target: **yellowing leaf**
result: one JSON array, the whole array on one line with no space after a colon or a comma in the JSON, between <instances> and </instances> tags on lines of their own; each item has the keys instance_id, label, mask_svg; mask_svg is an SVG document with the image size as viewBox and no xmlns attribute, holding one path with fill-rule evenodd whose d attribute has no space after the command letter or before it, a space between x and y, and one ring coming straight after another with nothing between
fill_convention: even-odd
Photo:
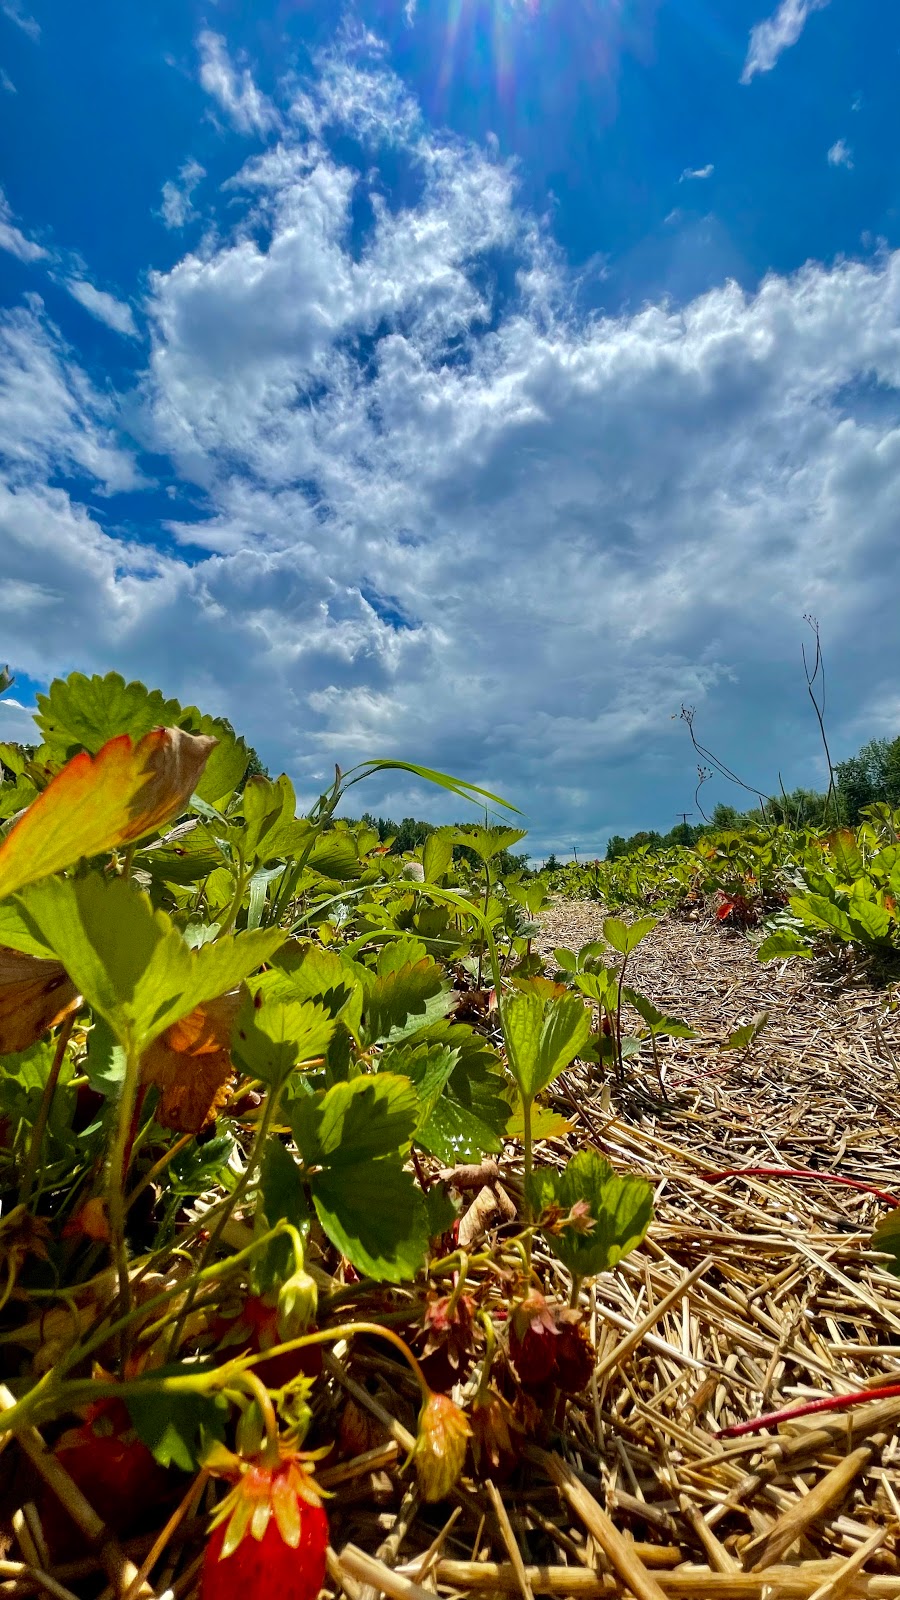
<instances>
[{"instance_id":1,"label":"yellowing leaf","mask_svg":"<svg viewBox=\"0 0 900 1600\"><path fill-rule=\"evenodd\" d=\"M73 757L29 807L0 845L0 900L24 887L74 864L79 860L130 844L174 818L191 797L215 741L207 737L188 734L179 729L158 728L145 735L135 746L128 734L112 739L93 757L85 752Z\"/></svg>"},{"instance_id":2,"label":"yellowing leaf","mask_svg":"<svg viewBox=\"0 0 900 1600\"><path fill-rule=\"evenodd\" d=\"M47 1031L78 1006L80 997L61 964L56 961L40 959L0 946L0 1056L26 1050Z\"/></svg>"},{"instance_id":3,"label":"yellowing leaf","mask_svg":"<svg viewBox=\"0 0 900 1600\"><path fill-rule=\"evenodd\" d=\"M241 1001L240 991L236 990L204 1003L173 1024L149 1046L141 1061L141 1082L158 1086L162 1092L155 1118L160 1125L181 1132L196 1134L210 1126L227 1100L234 1073L230 1052L231 1033Z\"/></svg>"}]
</instances>

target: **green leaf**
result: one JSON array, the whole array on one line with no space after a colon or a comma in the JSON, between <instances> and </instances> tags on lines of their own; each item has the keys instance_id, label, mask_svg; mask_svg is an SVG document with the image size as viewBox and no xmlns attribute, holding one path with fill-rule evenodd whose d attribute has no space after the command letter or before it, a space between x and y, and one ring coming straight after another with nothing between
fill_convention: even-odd
<instances>
[{"instance_id":1,"label":"green leaf","mask_svg":"<svg viewBox=\"0 0 900 1600\"><path fill-rule=\"evenodd\" d=\"M325 1167L342 1170L408 1150L417 1120L419 1106L415 1088L408 1078L388 1073L380 1073L374 1076L361 1076L299 1100L292 1106L292 1124L298 1146L307 1167Z\"/></svg>"},{"instance_id":2,"label":"green leaf","mask_svg":"<svg viewBox=\"0 0 900 1600\"><path fill-rule=\"evenodd\" d=\"M397 1157L381 1157L348 1170L329 1168L310 1178L316 1212L327 1235L357 1270L381 1281L396 1282L413 1279L424 1265L432 1225L422 1192Z\"/></svg>"},{"instance_id":3,"label":"green leaf","mask_svg":"<svg viewBox=\"0 0 900 1600\"><path fill-rule=\"evenodd\" d=\"M327 1234L358 1270L393 1283L414 1276L423 1263L430 1230L422 1193L402 1166L411 1140L419 1111L416 1089L408 1078L382 1073L337 1083L329 1089L295 1101L291 1109L293 1131L305 1165L316 1211Z\"/></svg>"},{"instance_id":4,"label":"green leaf","mask_svg":"<svg viewBox=\"0 0 900 1600\"><path fill-rule=\"evenodd\" d=\"M333 831L322 835L315 841L307 863L310 868L324 877L338 882L351 881L360 877L363 869L355 839L349 833Z\"/></svg>"},{"instance_id":5,"label":"green leaf","mask_svg":"<svg viewBox=\"0 0 900 1600\"><path fill-rule=\"evenodd\" d=\"M629 925L618 917L607 917L603 923L603 934L608 943L620 954L628 956L648 934L656 927L658 919L653 917L642 917Z\"/></svg>"},{"instance_id":6,"label":"green leaf","mask_svg":"<svg viewBox=\"0 0 900 1600\"><path fill-rule=\"evenodd\" d=\"M87 1051L84 1068L90 1089L108 1096L117 1096L125 1075L126 1063L126 1054L106 1021L99 1014L88 1034Z\"/></svg>"},{"instance_id":7,"label":"green leaf","mask_svg":"<svg viewBox=\"0 0 900 1600\"><path fill-rule=\"evenodd\" d=\"M378 1071L385 1071L408 1077L415 1085L418 1098L418 1112L416 1136L419 1143L421 1130L427 1125L457 1063L456 1052L444 1045L423 1043L417 1046L406 1045L402 1047L385 1050Z\"/></svg>"},{"instance_id":8,"label":"green leaf","mask_svg":"<svg viewBox=\"0 0 900 1600\"><path fill-rule=\"evenodd\" d=\"M196 791L197 796L211 805L216 806L229 799L241 782L250 760L250 751L245 743L224 720L203 715L195 731L216 738L218 744L211 753Z\"/></svg>"},{"instance_id":9,"label":"green leaf","mask_svg":"<svg viewBox=\"0 0 900 1600\"><path fill-rule=\"evenodd\" d=\"M9 1124L12 1147L16 1146L23 1125L30 1128L35 1124L55 1054L55 1042L41 1039L26 1050L0 1056L0 1121ZM43 1150L44 1164L66 1156L70 1171L74 1163L71 1127L76 1101L76 1091L70 1087L75 1067L68 1056L63 1064L49 1115Z\"/></svg>"},{"instance_id":10,"label":"green leaf","mask_svg":"<svg viewBox=\"0 0 900 1600\"><path fill-rule=\"evenodd\" d=\"M261 776L250 777L243 791L242 802L244 825L241 846L246 863L256 862L263 864L292 852L302 838L308 840L313 828L311 824L295 817L296 798L293 786L285 774L273 781Z\"/></svg>"},{"instance_id":11,"label":"green leaf","mask_svg":"<svg viewBox=\"0 0 900 1600\"><path fill-rule=\"evenodd\" d=\"M851 894L848 910L849 917L856 926L856 937L864 942L879 943L889 941L892 922L889 912L875 901Z\"/></svg>"},{"instance_id":12,"label":"green leaf","mask_svg":"<svg viewBox=\"0 0 900 1600\"><path fill-rule=\"evenodd\" d=\"M578 972L575 976L575 981L578 988L586 997L598 1005L611 1011L616 1009L618 993L618 974L615 968L604 968L596 972Z\"/></svg>"},{"instance_id":13,"label":"green leaf","mask_svg":"<svg viewBox=\"0 0 900 1600\"><path fill-rule=\"evenodd\" d=\"M37 695L38 712L35 719L46 743L68 755L79 748L96 754L109 739L127 732L136 741L154 728L183 726L184 711L177 700L167 700L158 690L150 691L139 681L128 683L117 673L90 677L77 672L52 682L47 693Z\"/></svg>"},{"instance_id":14,"label":"green leaf","mask_svg":"<svg viewBox=\"0 0 900 1600\"><path fill-rule=\"evenodd\" d=\"M848 916L838 905L822 896L815 894L790 897L790 907L795 916L808 925L835 933L846 942L852 942L854 937L853 926Z\"/></svg>"},{"instance_id":15,"label":"green leaf","mask_svg":"<svg viewBox=\"0 0 900 1600\"><path fill-rule=\"evenodd\" d=\"M873 1230L871 1243L873 1250L886 1253L891 1259L886 1265L887 1270L896 1276L900 1276L900 1207L895 1207L884 1214L878 1221Z\"/></svg>"},{"instance_id":16,"label":"green leaf","mask_svg":"<svg viewBox=\"0 0 900 1600\"><path fill-rule=\"evenodd\" d=\"M296 1161L278 1137L270 1136L266 1143L260 1170L259 1195L260 1206L270 1228L284 1219L305 1234L309 1226L309 1213L300 1170Z\"/></svg>"},{"instance_id":17,"label":"green leaf","mask_svg":"<svg viewBox=\"0 0 900 1600\"><path fill-rule=\"evenodd\" d=\"M40 959L44 959L53 955L52 947L42 936L34 923L25 913L24 908L13 899L0 902L0 945Z\"/></svg>"},{"instance_id":18,"label":"green leaf","mask_svg":"<svg viewBox=\"0 0 900 1600\"><path fill-rule=\"evenodd\" d=\"M452 864L453 852L453 844L455 832L454 828L438 829L426 839L423 849L423 866L426 880L433 883L440 883Z\"/></svg>"},{"instance_id":19,"label":"green leaf","mask_svg":"<svg viewBox=\"0 0 900 1600\"><path fill-rule=\"evenodd\" d=\"M372 983L365 1001L364 1014L366 1036L370 1042L388 1038L393 1029L403 1027L409 1016L418 1016L425 1020L427 1001L445 992L449 998L449 987L445 982L442 969L427 957L421 960L407 963L396 970L377 975Z\"/></svg>"},{"instance_id":20,"label":"green leaf","mask_svg":"<svg viewBox=\"0 0 900 1600\"><path fill-rule=\"evenodd\" d=\"M524 1098L532 1099L575 1059L590 1037L591 1021L589 1011L576 996L568 996L546 1001L533 994L524 993L502 1001L503 1028L509 1049L510 1069Z\"/></svg>"},{"instance_id":21,"label":"green leaf","mask_svg":"<svg viewBox=\"0 0 900 1600\"><path fill-rule=\"evenodd\" d=\"M173 1195L188 1197L204 1194L218 1185L230 1192L235 1186L237 1175L229 1165L236 1147L236 1139L231 1126L220 1121L218 1132L201 1144L193 1141L172 1160L169 1169L168 1187Z\"/></svg>"},{"instance_id":22,"label":"green leaf","mask_svg":"<svg viewBox=\"0 0 900 1600\"><path fill-rule=\"evenodd\" d=\"M777 929L767 935L757 950L757 960L763 963L773 959L800 956L810 957L813 953L811 946L800 934L791 929Z\"/></svg>"},{"instance_id":23,"label":"green leaf","mask_svg":"<svg viewBox=\"0 0 900 1600\"><path fill-rule=\"evenodd\" d=\"M563 1137L575 1127L575 1122L546 1106L534 1106L531 1115L531 1132L533 1140L557 1138ZM523 1141L525 1128L524 1106L518 1091L513 1090L513 1108L505 1129L507 1139Z\"/></svg>"},{"instance_id":24,"label":"green leaf","mask_svg":"<svg viewBox=\"0 0 900 1600\"><path fill-rule=\"evenodd\" d=\"M696 1037L695 1031L682 1021L660 1011L649 999L633 989L626 987L622 990L624 996L647 1024L654 1035L665 1035L672 1038L692 1039Z\"/></svg>"},{"instance_id":25,"label":"green leaf","mask_svg":"<svg viewBox=\"0 0 900 1600\"><path fill-rule=\"evenodd\" d=\"M125 880L92 874L80 879L52 879L30 886L17 902L94 1010L106 1019L121 1044L129 1051L142 1052L164 1029L202 1003L232 990L273 953L284 937L278 929L229 936L191 951L167 916L152 909L149 899Z\"/></svg>"},{"instance_id":26,"label":"green leaf","mask_svg":"<svg viewBox=\"0 0 900 1600\"><path fill-rule=\"evenodd\" d=\"M0 742L0 763L10 772L17 777L24 774L27 758L23 747L12 743Z\"/></svg>"},{"instance_id":27,"label":"green leaf","mask_svg":"<svg viewBox=\"0 0 900 1600\"><path fill-rule=\"evenodd\" d=\"M518 808L489 791L431 768L407 762L388 759L377 759L365 762L356 776L344 775L351 779L347 787L376 772L397 771L407 772L445 789L464 799L471 800L476 796L490 801L519 815Z\"/></svg>"},{"instance_id":28,"label":"green leaf","mask_svg":"<svg viewBox=\"0 0 900 1600\"><path fill-rule=\"evenodd\" d=\"M247 996L238 1015L232 1042L233 1051L248 1074L272 1085L281 1084L298 1064L324 1056L335 1030L335 1020L324 1006L312 1001L280 998L277 986L284 981L278 973L264 974L253 986L253 992Z\"/></svg>"},{"instance_id":29,"label":"green leaf","mask_svg":"<svg viewBox=\"0 0 900 1600\"><path fill-rule=\"evenodd\" d=\"M574 952L564 947L560 947L553 950L553 955L560 969L569 973L573 974L578 971L578 959Z\"/></svg>"},{"instance_id":30,"label":"green leaf","mask_svg":"<svg viewBox=\"0 0 900 1600\"><path fill-rule=\"evenodd\" d=\"M481 826L461 827L456 833L456 843L473 851L486 864L504 851L509 849L527 835L524 829L485 828Z\"/></svg>"},{"instance_id":31,"label":"green leaf","mask_svg":"<svg viewBox=\"0 0 900 1600\"><path fill-rule=\"evenodd\" d=\"M722 1048L727 1050L742 1049L746 1048L752 1043L765 1027L769 1019L769 1014L768 1010L762 1010L747 1024L740 1026L731 1033Z\"/></svg>"},{"instance_id":32,"label":"green leaf","mask_svg":"<svg viewBox=\"0 0 900 1600\"><path fill-rule=\"evenodd\" d=\"M175 1467L187 1472L196 1471L210 1442L216 1441L224 1443L231 1406L224 1395L193 1392L187 1393L153 1388L148 1382L145 1394L139 1381L127 1389L124 1398L132 1424L139 1437L162 1467Z\"/></svg>"},{"instance_id":33,"label":"green leaf","mask_svg":"<svg viewBox=\"0 0 900 1600\"><path fill-rule=\"evenodd\" d=\"M653 1215L653 1186L642 1177L618 1175L597 1151L589 1149L577 1153L564 1169L538 1168L533 1175L529 1197L534 1211L539 1214L552 1206L567 1214L578 1201L587 1203L594 1226L587 1232L578 1232L571 1226L558 1231L544 1230L547 1243L573 1274L579 1277L592 1276L611 1269L642 1241Z\"/></svg>"},{"instance_id":34,"label":"green leaf","mask_svg":"<svg viewBox=\"0 0 900 1600\"><path fill-rule=\"evenodd\" d=\"M826 842L833 856L838 871L845 882L850 882L861 877L865 870L864 859L859 849L855 833L850 829L839 829L827 837Z\"/></svg>"},{"instance_id":35,"label":"green leaf","mask_svg":"<svg viewBox=\"0 0 900 1600\"><path fill-rule=\"evenodd\" d=\"M23 776L13 781L0 781L0 821L4 821L15 816L30 805L37 796L38 791L29 778Z\"/></svg>"}]
</instances>

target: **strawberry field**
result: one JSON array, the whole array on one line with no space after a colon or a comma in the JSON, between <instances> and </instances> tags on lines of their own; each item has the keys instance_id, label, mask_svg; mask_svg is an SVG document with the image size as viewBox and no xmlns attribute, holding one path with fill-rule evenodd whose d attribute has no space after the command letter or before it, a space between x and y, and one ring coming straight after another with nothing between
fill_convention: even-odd
<instances>
[{"instance_id":1,"label":"strawberry field","mask_svg":"<svg viewBox=\"0 0 900 1600\"><path fill-rule=\"evenodd\" d=\"M900 813L875 805L857 827L761 828L547 873L507 867L523 834L505 800L440 772L377 760L343 773L302 816L290 780L265 776L231 726L121 678L70 676L40 695L33 746L0 745L0 1595L315 1599L475 1595L899 1596L900 1170L895 1141L900 1035L893 997L900 970ZM486 821L439 828L407 852L348 815L366 779L396 768L434 784Z\"/></svg>"}]
</instances>

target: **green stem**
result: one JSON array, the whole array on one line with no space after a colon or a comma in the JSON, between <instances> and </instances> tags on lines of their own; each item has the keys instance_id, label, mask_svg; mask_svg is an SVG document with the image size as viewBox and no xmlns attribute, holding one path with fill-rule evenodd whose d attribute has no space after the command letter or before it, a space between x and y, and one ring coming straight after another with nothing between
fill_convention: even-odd
<instances>
[{"instance_id":1,"label":"green stem","mask_svg":"<svg viewBox=\"0 0 900 1600\"><path fill-rule=\"evenodd\" d=\"M4 1430L51 1419L73 1408L79 1401L83 1390L85 1398L102 1398L108 1395L121 1396L127 1386L112 1380L106 1385L88 1380L63 1381L67 1372L84 1362L90 1355L126 1330L130 1324L183 1295L186 1285L181 1280L109 1324L104 1323L94 1329L91 1337L76 1345L20 1399L14 1407L0 1414L0 1438ZM237 1273L254 1256L267 1248L274 1238L285 1231L285 1225L281 1222L245 1248L197 1274L197 1285L201 1288ZM184 1388L202 1388L210 1374L203 1374L182 1384ZM164 1318L158 1324L143 1329L148 1337L157 1337L168 1319ZM159 1379L159 1387L176 1381ZM135 1382L149 1381L143 1378Z\"/></svg>"},{"instance_id":2,"label":"green stem","mask_svg":"<svg viewBox=\"0 0 900 1600\"><path fill-rule=\"evenodd\" d=\"M20 1187L19 1200L21 1204L26 1205L30 1197L41 1156L43 1140L67 1047L75 1023L75 1013L71 1012L64 1020L59 1031L53 1060L43 1092L31 1136L27 1158Z\"/></svg>"},{"instance_id":3,"label":"green stem","mask_svg":"<svg viewBox=\"0 0 900 1600\"><path fill-rule=\"evenodd\" d=\"M177 1139L150 1168L143 1178L132 1190L128 1196L125 1205L126 1214L140 1196L160 1175L170 1163L194 1138L193 1134L187 1133Z\"/></svg>"},{"instance_id":4,"label":"green stem","mask_svg":"<svg viewBox=\"0 0 900 1600\"><path fill-rule=\"evenodd\" d=\"M230 933L235 925L249 881L251 874L245 872L243 863L241 859L236 877L236 883L235 892L225 921L221 926L219 932L220 938Z\"/></svg>"},{"instance_id":5,"label":"green stem","mask_svg":"<svg viewBox=\"0 0 900 1600\"><path fill-rule=\"evenodd\" d=\"M219 1213L201 1257L199 1271L203 1271L209 1264L226 1226L236 1206L246 1193L259 1161L260 1154L271 1123L280 1100L284 1083L271 1090L265 1104L244 1169L233 1190L219 1204ZM186 1296L182 1311L173 1331L169 1347L169 1360L176 1359L178 1346L184 1326L196 1299L199 1280L195 1279Z\"/></svg>"},{"instance_id":6,"label":"green stem","mask_svg":"<svg viewBox=\"0 0 900 1600\"><path fill-rule=\"evenodd\" d=\"M116 1113L116 1125L109 1155L107 1175L107 1204L110 1232L110 1250L119 1281L119 1299L123 1314L127 1315L131 1308L131 1293L125 1237L126 1209L124 1187L133 1119L139 1085L140 1056L132 1044L127 1050L124 1075Z\"/></svg>"},{"instance_id":7,"label":"green stem","mask_svg":"<svg viewBox=\"0 0 900 1600\"><path fill-rule=\"evenodd\" d=\"M532 1119L533 1097L522 1094L523 1118L523 1220L528 1226L532 1220L532 1211L529 1190L533 1167L533 1146ZM526 1253L529 1270L531 1263L532 1235L529 1228L526 1244Z\"/></svg>"}]
</instances>

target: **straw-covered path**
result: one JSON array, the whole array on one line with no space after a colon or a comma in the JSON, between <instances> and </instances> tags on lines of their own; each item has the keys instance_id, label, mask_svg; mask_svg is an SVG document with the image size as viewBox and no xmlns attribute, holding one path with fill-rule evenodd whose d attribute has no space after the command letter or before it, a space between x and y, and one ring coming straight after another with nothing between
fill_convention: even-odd
<instances>
[{"instance_id":1,"label":"straw-covered path","mask_svg":"<svg viewBox=\"0 0 900 1600\"><path fill-rule=\"evenodd\" d=\"M541 1442L502 1485L460 1483L449 1505L427 1508L392 1485L379 1515L359 1503L344 1522L350 1600L502 1595L682 1597L686 1600L836 1600L841 1597L900 1597L900 1284L871 1246L872 1227L892 1206L866 1189L900 1190L899 1025L884 989L828 975L808 961L760 967L750 943L708 923L664 920L633 956L628 979L665 1011L693 1025L697 1038L662 1044L664 1100L649 1059L630 1065L626 1087L601 1082L597 1068L578 1064L555 1083L551 1103L571 1121L570 1131L540 1144L539 1159L564 1164L585 1143L597 1145L617 1168L649 1175L657 1189L656 1215L645 1242L616 1269L582 1290L581 1301L596 1348L596 1371L586 1391L535 1426ZM603 912L597 905L561 903L543 915L540 948L575 948L600 934ZM722 1431L809 1400L832 1408L735 1438ZM571 1285L553 1256L537 1244L533 1263L546 1295L567 1299ZM730 1032L768 1009L769 1023L747 1051L722 1051ZM500 1161L500 1176L514 1194L521 1147L510 1144ZM500 1220L480 1243L502 1257L505 1224ZM838 1410L833 1404L875 1388L888 1393ZM747 1167L777 1171L725 1177ZM788 1166L812 1175L779 1177ZM400 1415L395 1387L389 1409Z\"/></svg>"}]
</instances>

